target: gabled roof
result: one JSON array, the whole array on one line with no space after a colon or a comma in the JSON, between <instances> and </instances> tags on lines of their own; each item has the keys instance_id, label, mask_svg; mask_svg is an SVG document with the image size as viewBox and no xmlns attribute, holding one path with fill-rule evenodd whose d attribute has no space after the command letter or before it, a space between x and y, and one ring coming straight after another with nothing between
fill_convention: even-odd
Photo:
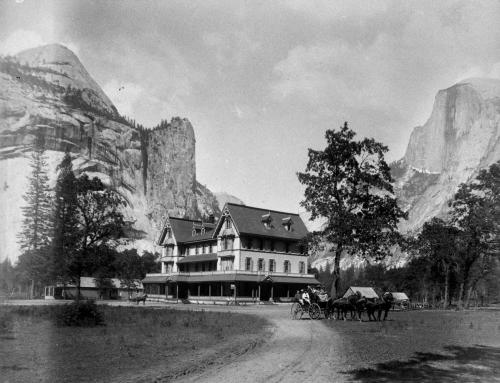
<instances>
[{"instance_id":1,"label":"gabled roof","mask_svg":"<svg viewBox=\"0 0 500 383\"><path fill-rule=\"evenodd\" d=\"M228 202L223 210L227 209L240 235L250 235L266 237L271 237L283 239L299 240L305 237L308 233L307 228L298 214L290 213L235 204ZM285 224L291 222L290 231L286 230ZM269 227L264 226L264 221L270 221Z\"/></svg>"},{"instance_id":2,"label":"gabled roof","mask_svg":"<svg viewBox=\"0 0 500 383\"><path fill-rule=\"evenodd\" d=\"M391 292L392 295L395 301L404 301L409 300L409 297L403 292Z\"/></svg>"},{"instance_id":3,"label":"gabled roof","mask_svg":"<svg viewBox=\"0 0 500 383\"><path fill-rule=\"evenodd\" d=\"M351 286L346 292L343 297L346 298L356 293L356 292L360 292L362 297L369 298L378 298L378 296L374 289L370 287L359 287Z\"/></svg>"},{"instance_id":4,"label":"gabled roof","mask_svg":"<svg viewBox=\"0 0 500 383\"><path fill-rule=\"evenodd\" d=\"M210 223L203 223L202 221L198 220L185 219L181 218L169 217L169 222L172 229L173 234L177 243L195 242L203 240L208 240L213 237L215 225ZM200 228L203 226L206 232L203 234L199 233L193 236L193 227Z\"/></svg>"}]
</instances>

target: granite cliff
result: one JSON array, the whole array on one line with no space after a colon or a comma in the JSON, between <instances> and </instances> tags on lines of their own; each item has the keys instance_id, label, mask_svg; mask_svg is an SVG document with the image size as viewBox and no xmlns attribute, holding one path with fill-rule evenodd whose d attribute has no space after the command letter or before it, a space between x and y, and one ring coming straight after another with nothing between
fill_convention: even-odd
<instances>
[{"instance_id":1,"label":"granite cliff","mask_svg":"<svg viewBox=\"0 0 500 383\"><path fill-rule=\"evenodd\" d=\"M51 182L55 183L56 167L66 150L71 151L75 173L85 172L92 176L96 176L123 195L129 204L124 212L130 225L122 245L152 249L157 227L164 215L199 217L220 211L215 196L196 180L195 147L195 136L193 127L187 119L174 118L169 122L163 121L154 129L145 129L121 116L104 92L88 73L75 54L63 46L55 44L24 51L13 57L0 57L0 215L4 218L0 224L0 259L7 257L16 259L18 251L15 238L21 223L21 207L24 203L22 196L26 188L29 171L30 146L39 131L45 136Z\"/></svg>"},{"instance_id":2,"label":"granite cliff","mask_svg":"<svg viewBox=\"0 0 500 383\"><path fill-rule=\"evenodd\" d=\"M435 216L445 216L448 210L448 202L453 196L461 183L469 182L478 174L479 170L487 167L500 159L500 80L475 78L463 81L437 93L431 115L424 125L413 129L404 158L391 165L395 183L396 193L403 207L409 211L409 220L400 224L403 231L416 231L429 219Z\"/></svg>"}]
</instances>

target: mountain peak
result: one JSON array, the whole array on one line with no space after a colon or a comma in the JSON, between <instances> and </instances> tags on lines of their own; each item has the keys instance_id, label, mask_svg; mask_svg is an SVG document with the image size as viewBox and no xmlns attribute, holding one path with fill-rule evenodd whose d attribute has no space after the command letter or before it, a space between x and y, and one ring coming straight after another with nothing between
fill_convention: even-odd
<instances>
[{"instance_id":1,"label":"mountain peak","mask_svg":"<svg viewBox=\"0 0 500 383\"><path fill-rule=\"evenodd\" d=\"M469 85L475 89L485 99L489 99L497 97L500 97L500 79L490 78L481 78L469 78L461 81L456 85Z\"/></svg>"},{"instance_id":2,"label":"mountain peak","mask_svg":"<svg viewBox=\"0 0 500 383\"><path fill-rule=\"evenodd\" d=\"M94 91L98 96L110 113L116 110L116 109L111 101L97 83L90 75L74 52L62 44L55 43L41 46L25 50L20 52L15 56L19 62L33 68L40 68L49 69L50 73L45 76L46 80L65 87L71 86L73 88L84 90L86 89Z\"/></svg>"}]
</instances>

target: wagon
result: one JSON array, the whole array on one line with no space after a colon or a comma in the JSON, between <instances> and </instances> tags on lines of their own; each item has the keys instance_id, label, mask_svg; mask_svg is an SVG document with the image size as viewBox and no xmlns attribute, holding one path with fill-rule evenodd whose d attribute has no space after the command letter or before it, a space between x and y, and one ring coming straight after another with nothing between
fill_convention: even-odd
<instances>
[{"instance_id":1,"label":"wagon","mask_svg":"<svg viewBox=\"0 0 500 383\"><path fill-rule=\"evenodd\" d=\"M315 290L308 290L311 302L312 303L301 305L296 298L296 300L293 304L291 308L291 315L292 319L301 319L305 312L307 313L311 319L315 320L320 318L322 314L328 319L333 314L330 310L328 303L329 298L330 297L318 294Z\"/></svg>"}]
</instances>

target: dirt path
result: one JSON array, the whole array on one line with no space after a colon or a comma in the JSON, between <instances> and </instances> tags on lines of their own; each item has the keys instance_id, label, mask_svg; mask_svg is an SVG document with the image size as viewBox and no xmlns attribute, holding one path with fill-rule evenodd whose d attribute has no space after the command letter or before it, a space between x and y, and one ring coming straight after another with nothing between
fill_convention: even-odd
<instances>
[{"instance_id":1,"label":"dirt path","mask_svg":"<svg viewBox=\"0 0 500 383\"><path fill-rule=\"evenodd\" d=\"M290 382L303 381L328 382L345 380L345 376L337 375L336 371L340 371L340 366L335 366L340 350L336 350L336 333L323 325L321 321L312 321L308 319L298 320L289 319L289 306L281 306L279 307L260 307L256 310L243 309L244 312L261 315L273 323L274 329L272 337L261 347L225 365L211 369L200 374L190 375L179 382L236 382L240 383L261 382Z\"/></svg>"}]
</instances>

